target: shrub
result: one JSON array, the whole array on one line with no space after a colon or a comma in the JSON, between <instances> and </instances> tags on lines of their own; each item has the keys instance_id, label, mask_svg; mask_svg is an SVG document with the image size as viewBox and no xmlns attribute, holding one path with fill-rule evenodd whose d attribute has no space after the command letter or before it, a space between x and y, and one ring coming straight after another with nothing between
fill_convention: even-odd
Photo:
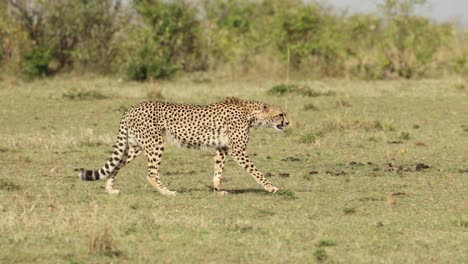
<instances>
[{"instance_id":1,"label":"shrub","mask_svg":"<svg viewBox=\"0 0 468 264\"><path fill-rule=\"evenodd\" d=\"M198 58L199 51L197 47L198 40L197 35L199 28L199 23L196 17L196 9L192 6L181 0L168 2L156 0L135 0L133 6L141 18L141 22L144 26L139 31L136 36L139 43L136 48L136 54L134 54L134 47L130 47L130 59L127 69L127 78L140 81L151 78L156 79L168 79L173 77L179 68L190 71Z\"/></svg>"},{"instance_id":2,"label":"shrub","mask_svg":"<svg viewBox=\"0 0 468 264\"><path fill-rule=\"evenodd\" d=\"M46 49L39 47L35 47L30 53L25 56L25 71L28 76L33 77L49 76L53 73L49 66L54 54L53 49L50 48Z\"/></svg>"},{"instance_id":3,"label":"shrub","mask_svg":"<svg viewBox=\"0 0 468 264\"><path fill-rule=\"evenodd\" d=\"M271 50L270 22L275 13L273 5L273 1L235 1L213 0L202 1L202 9L206 15L204 18L205 26L203 30L203 36L208 36L203 38L203 48L205 51L205 55L210 57L211 68L215 68L219 65L226 64L232 65L232 67L246 73L252 66L258 54L265 54L265 50Z\"/></svg>"}]
</instances>

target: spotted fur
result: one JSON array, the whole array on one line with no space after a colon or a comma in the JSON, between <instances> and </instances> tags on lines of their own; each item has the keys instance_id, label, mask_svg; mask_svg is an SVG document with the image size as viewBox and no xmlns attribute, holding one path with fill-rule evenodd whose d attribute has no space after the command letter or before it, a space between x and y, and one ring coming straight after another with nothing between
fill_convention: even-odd
<instances>
[{"instance_id":1,"label":"spotted fur","mask_svg":"<svg viewBox=\"0 0 468 264\"><path fill-rule=\"evenodd\" d=\"M145 152L148 164L147 180L163 195L175 195L176 192L168 190L161 181L159 171L162 155L164 151L164 139L168 137L174 140L178 145L190 148L214 147L216 151L214 159L214 174L213 181L215 193L228 194L220 189L225 159L228 154L254 178L267 192L275 192L279 189L272 185L256 167L251 161L246 151L250 128L254 126L270 126L282 131L289 123L285 113L280 108L257 101L250 101L229 97L221 101L208 105L179 104L156 101L149 101L140 103L128 109L121 119L117 141L112 155L102 168L95 170L78 169L80 179L87 181L106 179L106 191L110 194L118 193L118 190L113 189L115 178L119 170L138 156L141 152Z\"/></svg>"}]
</instances>

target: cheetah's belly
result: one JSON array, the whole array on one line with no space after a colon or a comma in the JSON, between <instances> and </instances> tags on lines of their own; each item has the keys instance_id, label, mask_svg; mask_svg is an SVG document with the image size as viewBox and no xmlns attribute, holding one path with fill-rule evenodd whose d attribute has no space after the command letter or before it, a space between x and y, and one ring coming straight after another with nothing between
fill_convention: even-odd
<instances>
[{"instance_id":1,"label":"cheetah's belly","mask_svg":"<svg viewBox=\"0 0 468 264\"><path fill-rule=\"evenodd\" d=\"M215 128L217 127L212 127L200 126L189 130L169 128L166 129L166 137L170 139L174 143L178 146L190 148L220 147L227 147L229 143L227 131L227 128L223 127Z\"/></svg>"}]
</instances>

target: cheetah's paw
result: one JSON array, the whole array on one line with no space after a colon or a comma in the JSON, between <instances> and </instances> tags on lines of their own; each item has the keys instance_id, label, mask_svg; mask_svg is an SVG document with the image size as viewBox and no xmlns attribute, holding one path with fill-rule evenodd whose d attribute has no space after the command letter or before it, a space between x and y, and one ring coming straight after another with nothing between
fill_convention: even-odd
<instances>
[{"instance_id":1,"label":"cheetah's paw","mask_svg":"<svg viewBox=\"0 0 468 264\"><path fill-rule=\"evenodd\" d=\"M274 193L278 192L279 189L276 187L271 185L266 187L265 186L266 191L270 193Z\"/></svg>"},{"instance_id":2,"label":"cheetah's paw","mask_svg":"<svg viewBox=\"0 0 468 264\"><path fill-rule=\"evenodd\" d=\"M107 193L113 195L114 194L118 194L121 192L118 190L113 189L111 190L107 190Z\"/></svg>"},{"instance_id":3,"label":"cheetah's paw","mask_svg":"<svg viewBox=\"0 0 468 264\"><path fill-rule=\"evenodd\" d=\"M164 191L162 194L162 195L167 196L176 196L178 193L176 191L172 191L166 190L168 191Z\"/></svg>"}]
</instances>

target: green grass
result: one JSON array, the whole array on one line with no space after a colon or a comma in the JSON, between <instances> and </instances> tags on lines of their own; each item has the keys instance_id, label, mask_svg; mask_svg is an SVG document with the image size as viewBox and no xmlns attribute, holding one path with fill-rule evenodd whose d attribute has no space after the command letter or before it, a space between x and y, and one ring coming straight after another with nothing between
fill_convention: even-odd
<instances>
[{"instance_id":1,"label":"green grass","mask_svg":"<svg viewBox=\"0 0 468 264\"><path fill-rule=\"evenodd\" d=\"M328 96L310 97L297 93L269 94L268 90L276 84L269 80L195 82L185 78L176 82L136 83L99 78L69 76L26 83L5 80L0 83L0 223L0 263L226 263L239 262L262 263L464 263L468 262L467 209L466 203L468 168L466 149L467 143L468 91L455 88L455 80L365 82L331 80L297 84L318 91L331 91ZM226 164L224 188L232 193L224 197L212 193L213 150L187 150L168 145L164 154L161 171L163 181L171 189L179 192L178 197L162 197L145 179L145 159L141 157L120 171L115 187L122 192L116 196L106 195L103 182L80 182L73 168L97 168L103 165L112 150L122 112L131 105L150 97L185 103L210 103L226 96L237 96L247 99L257 99L282 106L288 113L292 125L283 133L266 128L252 129L249 151L255 163L281 191L276 194L267 194L229 158ZM347 107L337 107L337 101L346 102ZM312 103L316 111L307 110Z\"/></svg>"}]
</instances>

